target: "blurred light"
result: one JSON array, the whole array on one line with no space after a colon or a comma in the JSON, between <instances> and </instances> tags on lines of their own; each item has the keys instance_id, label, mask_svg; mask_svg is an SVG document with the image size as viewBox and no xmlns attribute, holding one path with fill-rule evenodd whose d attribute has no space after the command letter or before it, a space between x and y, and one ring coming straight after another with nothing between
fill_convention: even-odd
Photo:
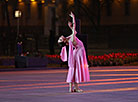
<instances>
[{"instance_id":1,"label":"blurred light","mask_svg":"<svg viewBox=\"0 0 138 102\"><path fill-rule=\"evenodd\" d=\"M101 2L104 0L99 0Z\"/></svg>"},{"instance_id":2,"label":"blurred light","mask_svg":"<svg viewBox=\"0 0 138 102\"><path fill-rule=\"evenodd\" d=\"M33 0L31 0L31 5L36 7L37 5L37 1Z\"/></svg>"},{"instance_id":3,"label":"blurred light","mask_svg":"<svg viewBox=\"0 0 138 102\"><path fill-rule=\"evenodd\" d=\"M17 10L15 12L15 17L17 18L21 17L21 11Z\"/></svg>"},{"instance_id":4,"label":"blurred light","mask_svg":"<svg viewBox=\"0 0 138 102\"><path fill-rule=\"evenodd\" d=\"M55 3L56 1L57 0L52 0L52 3Z\"/></svg>"},{"instance_id":5,"label":"blurred light","mask_svg":"<svg viewBox=\"0 0 138 102\"><path fill-rule=\"evenodd\" d=\"M41 3L45 3L45 0L41 0Z\"/></svg>"},{"instance_id":6,"label":"blurred light","mask_svg":"<svg viewBox=\"0 0 138 102\"><path fill-rule=\"evenodd\" d=\"M25 5L23 1L24 0L20 0L17 2L19 2L18 6L19 4L19 8L22 7L26 6Z\"/></svg>"},{"instance_id":7,"label":"blurred light","mask_svg":"<svg viewBox=\"0 0 138 102\"><path fill-rule=\"evenodd\" d=\"M8 2L8 0L5 1Z\"/></svg>"},{"instance_id":8,"label":"blurred light","mask_svg":"<svg viewBox=\"0 0 138 102\"><path fill-rule=\"evenodd\" d=\"M121 1L122 0L118 0L119 4Z\"/></svg>"},{"instance_id":9,"label":"blurred light","mask_svg":"<svg viewBox=\"0 0 138 102\"><path fill-rule=\"evenodd\" d=\"M74 3L74 0L68 0L68 4L71 5Z\"/></svg>"},{"instance_id":10,"label":"blurred light","mask_svg":"<svg viewBox=\"0 0 138 102\"><path fill-rule=\"evenodd\" d=\"M83 0L84 5L85 4L88 4L88 0Z\"/></svg>"},{"instance_id":11,"label":"blurred light","mask_svg":"<svg viewBox=\"0 0 138 102\"><path fill-rule=\"evenodd\" d=\"M22 0L18 0L18 2L22 2Z\"/></svg>"},{"instance_id":12,"label":"blurred light","mask_svg":"<svg viewBox=\"0 0 138 102\"><path fill-rule=\"evenodd\" d=\"M29 1L34 2L36 0L31 0Z\"/></svg>"}]
</instances>

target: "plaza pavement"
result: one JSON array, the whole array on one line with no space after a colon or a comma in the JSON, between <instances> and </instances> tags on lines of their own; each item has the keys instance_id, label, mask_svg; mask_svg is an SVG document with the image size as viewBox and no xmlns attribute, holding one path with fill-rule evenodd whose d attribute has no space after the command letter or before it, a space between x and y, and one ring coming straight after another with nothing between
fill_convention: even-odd
<instances>
[{"instance_id":1,"label":"plaza pavement","mask_svg":"<svg viewBox=\"0 0 138 102\"><path fill-rule=\"evenodd\" d=\"M86 83L81 83L79 87L85 91L81 93L68 93L68 84L65 82L67 73L67 69L60 69L60 68L44 70L36 70L8 71L4 71L0 72L0 102L138 102L138 66L116 66L112 67L90 67L90 73L91 81Z\"/></svg>"}]
</instances>

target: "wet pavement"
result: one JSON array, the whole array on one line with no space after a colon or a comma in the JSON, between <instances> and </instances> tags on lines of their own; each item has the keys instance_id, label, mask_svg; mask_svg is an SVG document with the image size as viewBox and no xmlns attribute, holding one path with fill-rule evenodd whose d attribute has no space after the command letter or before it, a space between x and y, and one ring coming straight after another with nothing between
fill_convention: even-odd
<instances>
[{"instance_id":1,"label":"wet pavement","mask_svg":"<svg viewBox=\"0 0 138 102\"><path fill-rule=\"evenodd\" d=\"M86 83L81 83L79 87L85 91L81 93L68 93L68 84L65 82L67 73L67 69L59 69L57 68L53 70L34 70L14 71L0 72L0 102L138 102L138 66L116 66L112 67L91 67L90 70L91 81Z\"/></svg>"}]
</instances>

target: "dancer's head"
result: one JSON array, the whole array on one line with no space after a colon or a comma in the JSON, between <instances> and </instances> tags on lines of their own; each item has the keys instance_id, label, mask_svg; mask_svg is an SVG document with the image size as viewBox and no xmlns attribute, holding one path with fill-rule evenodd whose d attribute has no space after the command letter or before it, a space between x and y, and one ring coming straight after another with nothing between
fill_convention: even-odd
<instances>
[{"instance_id":1,"label":"dancer's head","mask_svg":"<svg viewBox=\"0 0 138 102\"><path fill-rule=\"evenodd\" d=\"M66 40L66 36L65 38L62 34L62 36L60 36L58 40L58 44L62 47L66 45L67 41Z\"/></svg>"},{"instance_id":2,"label":"dancer's head","mask_svg":"<svg viewBox=\"0 0 138 102\"><path fill-rule=\"evenodd\" d=\"M58 42L59 43L64 42L65 38L66 39L63 35L59 37Z\"/></svg>"}]
</instances>

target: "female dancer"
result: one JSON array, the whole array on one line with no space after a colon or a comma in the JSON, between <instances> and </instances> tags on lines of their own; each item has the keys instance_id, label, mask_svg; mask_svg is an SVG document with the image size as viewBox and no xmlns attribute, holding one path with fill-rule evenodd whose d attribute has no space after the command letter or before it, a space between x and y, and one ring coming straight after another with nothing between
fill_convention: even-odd
<instances>
[{"instance_id":1,"label":"female dancer","mask_svg":"<svg viewBox=\"0 0 138 102\"><path fill-rule=\"evenodd\" d=\"M70 83L69 84L69 92L80 92L84 91L80 89L79 90L78 83L82 82L86 82L90 80L88 66L85 50L83 43L76 37L77 32L76 30L76 26L75 17L73 13L72 12L68 15L72 18L72 22L70 22L69 20L68 25L72 31L72 34L71 35L67 37L61 36L58 41L59 44L64 43L64 45L69 45L68 63L69 68L66 82ZM66 46L63 46L60 54L61 56L62 61L67 61L67 59ZM73 90L73 86L74 84L74 88Z\"/></svg>"}]
</instances>

